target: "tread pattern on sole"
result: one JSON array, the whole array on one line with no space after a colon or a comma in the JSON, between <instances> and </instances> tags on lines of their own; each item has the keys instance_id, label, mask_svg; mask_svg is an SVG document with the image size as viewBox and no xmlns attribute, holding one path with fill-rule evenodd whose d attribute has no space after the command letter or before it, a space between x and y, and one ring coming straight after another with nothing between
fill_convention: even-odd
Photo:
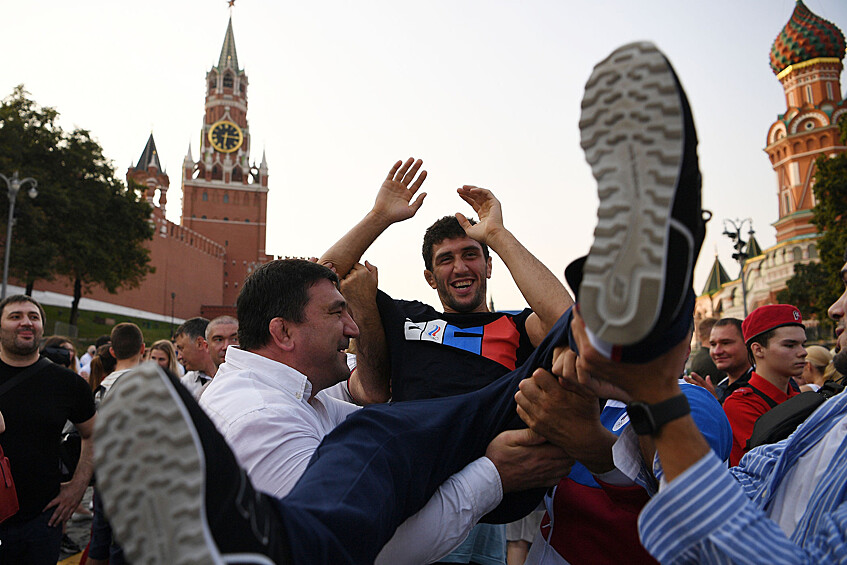
<instances>
[{"instance_id":1,"label":"tread pattern on sole","mask_svg":"<svg viewBox=\"0 0 847 565\"><path fill-rule=\"evenodd\" d=\"M642 340L653 327L661 308L670 212L683 156L683 119L681 101L670 65L656 47L649 43L633 43L620 48L596 66L586 86L580 122L581 144L598 185L600 200L593 244L585 264L579 297L582 313L588 326L597 337L609 343L628 345Z\"/></svg>"},{"instance_id":2,"label":"tread pattern on sole","mask_svg":"<svg viewBox=\"0 0 847 565\"><path fill-rule=\"evenodd\" d=\"M103 497L104 506L118 540L131 563L186 565L223 563L222 558L205 533L204 496L204 462L191 427L185 418L165 376L151 364L146 364L122 377L106 397L100 409L95 428L95 462L99 489Z\"/></svg>"}]
</instances>

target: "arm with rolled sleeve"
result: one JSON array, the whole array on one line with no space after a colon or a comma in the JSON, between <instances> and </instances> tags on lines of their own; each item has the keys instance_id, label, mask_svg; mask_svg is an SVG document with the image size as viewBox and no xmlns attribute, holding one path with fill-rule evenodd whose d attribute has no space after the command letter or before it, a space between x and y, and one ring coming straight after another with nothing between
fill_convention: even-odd
<instances>
[{"instance_id":1,"label":"arm with rolled sleeve","mask_svg":"<svg viewBox=\"0 0 847 565\"><path fill-rule=\"evenodd\" d=\"M375 563L379 565L413 565L433 562L448 554L461 544L479 520L498 505L502 498L501 480L496 467L487 457L482 457L449 478L430 499L422 509L399 526L394 535L379 554Z\"/></svg>"}]
</instances>

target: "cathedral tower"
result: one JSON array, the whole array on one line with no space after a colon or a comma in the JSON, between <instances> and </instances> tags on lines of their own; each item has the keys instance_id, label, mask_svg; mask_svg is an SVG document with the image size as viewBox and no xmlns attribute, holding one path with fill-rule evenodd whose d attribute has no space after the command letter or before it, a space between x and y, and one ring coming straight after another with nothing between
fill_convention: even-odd
<instances>
[{"instance_id":1,"label":"cathedral tower","mask_svg":"<svg viewBox=\"0 0 847 565\"><path fill-rule=\"evenodd\" d=\"M194 161L190 144L183 164L182 177L183 199L181 224L225 246L226 258L224 277L224 304L233 305L246 275L258 265L272 259L265 252L268 183L268 166L263 154L261 165L250 164L251 139L247 117L247 99L248 79L243 69L239 67L231 18L230 18L218 62L206 75L205 108L198 159Z\"/></svg>"},{"instance_id":2,"label":"cathedral tower","mask_svg":"<svg viewBox=\"0 0 847 565\"><path fill-rule=\"evenodd\" d=\"M847 110L847 102L842 95L840 80L845 49L845 37L836 26L813 13L799 0L790 19L773 43L770 56L771 68L784 87L787 110L769 128L765 150L777 175L779 208L779 218L774 224L778 244L801 236L814 236L816 228L809 223L812 216L811 209L815 203L812 188L816 159L822 155L834 155L847 149L841 142L837 121Z\"/></svg>"}]
</instances>

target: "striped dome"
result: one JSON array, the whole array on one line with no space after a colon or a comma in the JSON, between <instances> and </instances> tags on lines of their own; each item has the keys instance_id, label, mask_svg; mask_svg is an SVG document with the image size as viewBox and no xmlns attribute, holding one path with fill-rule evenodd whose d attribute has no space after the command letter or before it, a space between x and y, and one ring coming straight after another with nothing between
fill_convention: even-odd
<instances>
[{"instance_id":1,"label":"striped dome","mask_svg":"<svg viewBox=\"0 0 847 565\"><path fill-rule=\"evenodd\" d=\"M821 57L831 57L843 59L845 52L845 39L841 30L832 23L811 12L802 1L798 0L789 21L777 37L773 44L770 55L770 64L774 73L778 74L788 66Z\"/></svg>"}]
</instances>

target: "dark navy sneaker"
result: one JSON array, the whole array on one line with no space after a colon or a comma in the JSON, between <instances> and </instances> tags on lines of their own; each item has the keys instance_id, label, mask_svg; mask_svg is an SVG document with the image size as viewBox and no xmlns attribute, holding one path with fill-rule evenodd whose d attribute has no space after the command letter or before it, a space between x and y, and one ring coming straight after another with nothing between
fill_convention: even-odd
<instances>
[{"instance_id":1,"label":"dark navy sneaker","mask_svg":"<svg viewBox=\"0 0 847 565\"><path fill-rule=\"evenodd\" d=\"M129 561L135 564L287 564L292 561L274 499L255 491L220 434L187 390L154 363L146 363L120 380L109 393L100 408L95 428L95 462L99 486L106 512Z\"/></svg>"},{"instance_id":2,"label":"dark navy sneaker","mask_svg":"<svg viewBox=\"0 0 847 565\"><path fill-rule=\"evenodd\" d=\"M697 137L686 96L670 64L652 43L632 43L618 49L596 66L586 86L580 123L581 143L598 184L599 206L593 244L586 259L575 262L567 279L577 281L579 311L592 334L613 348L635 344L662 334L683 312L691 285L694 266L705 235L705 220L701 205L701 179L697 162Z\"/></svg>"}]
</instances>

